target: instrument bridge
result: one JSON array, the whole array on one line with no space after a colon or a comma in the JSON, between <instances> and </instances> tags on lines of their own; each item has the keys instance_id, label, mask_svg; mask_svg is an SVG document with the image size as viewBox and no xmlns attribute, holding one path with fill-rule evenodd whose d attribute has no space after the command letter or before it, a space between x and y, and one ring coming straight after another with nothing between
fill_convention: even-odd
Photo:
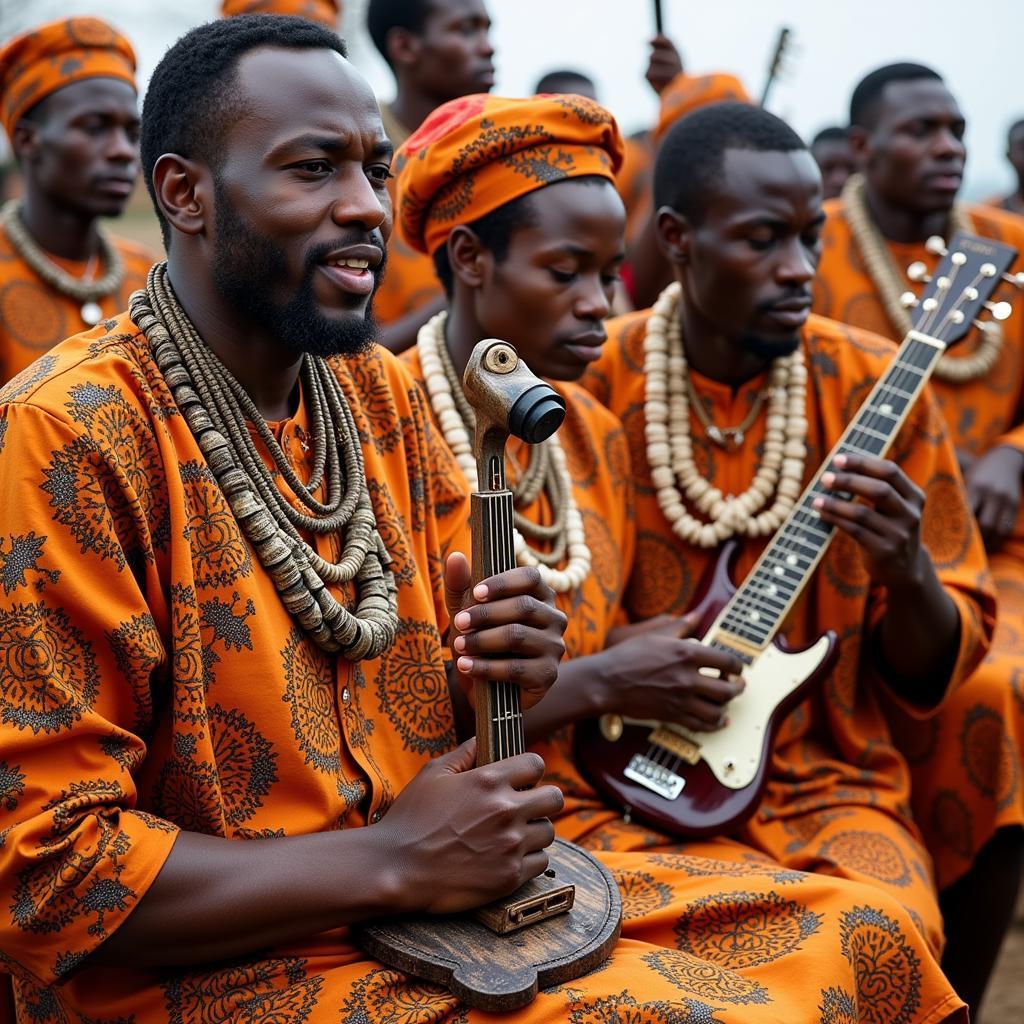
<instances>
[{"instance_id":1,"label":"instrument bridge","mask_svg":"<svg viewBox=\"0 0 1024 1024\"><path fill-rule=\"evenodd\" d=\"M624 776L668 800L674 800L679 796L685 786L685 779L668 768L642 754L634 754L623 772Z\"/></svg>"}]
</instances>

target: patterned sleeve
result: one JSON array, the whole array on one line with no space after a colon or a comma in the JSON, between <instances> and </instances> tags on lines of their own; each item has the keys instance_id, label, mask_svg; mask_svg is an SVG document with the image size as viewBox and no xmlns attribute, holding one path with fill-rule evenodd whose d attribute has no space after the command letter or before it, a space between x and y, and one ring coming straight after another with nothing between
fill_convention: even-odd
<instances>
[{"instance_id":1,"label":"patterned sleeve","mask_svg":"<svg viewBox=\"0 0 1024 1024\"><path fill-rule=\"evenodd\" d=\"M921 525L921 540L929 553L941 583L956 604L960 622L959 651L943 700L970 675L988 652L995 626L996 596L979 532L969 508L954 449L943 417L929 387L917 403L910 419L901 432L890 456L925 493L925 505ZM886 610L885 593L881 588L874 588L869 609L869 624L872 630L881 622ZM886 687L894 700L914 717L929 717L938 711L943 702L924 708L905 701Z\"/></svg>"},{"instance_id":2,"label":"patterned sleeve","mask_svg":"<svg viewBox=\"0 0 1024 1024\"><path fill-rule=\"evenodd\" d=\"M121 461L95 444L85 432L33 406L0 404L0 487L4 510L0 541L0 748L0 948L9 967L47 985L68 975L128 917L160 870L177 835L175 826L137 810L136 774L147 752L144 740L152 714L151 678L166 667L167 655L139 583L152 568L152 554L137 544L146 519Z\"/></svg>"},{"instance_id":3,"label":"patterned sleeve","mask_svg":"<svg viewBox=\"0 0 1024 1024\"><path fill-rule=\"evenodd\" d=\"M471 559L471 537L469 524L470 490L458 465L427 412L427 402L419 382L410 387L410 402L420 417L423 427L427 481L427 539L439 629L443 637L449 625L447 609L444 599L443 566L449 552L460 551Z\"/></svg>"}]
</instances>

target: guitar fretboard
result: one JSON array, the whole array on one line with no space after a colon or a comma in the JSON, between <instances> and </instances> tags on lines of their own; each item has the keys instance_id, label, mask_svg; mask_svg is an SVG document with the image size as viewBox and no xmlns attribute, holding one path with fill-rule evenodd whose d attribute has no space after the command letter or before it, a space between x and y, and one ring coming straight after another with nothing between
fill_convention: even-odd
<instances>
[{"instance_id":1,"label":"guitar fretboard","mask_svg":"<svg viewBox=\"0 0 1024 1024\"><path fill-rule=\"evenodd\" d=\"M803 493L750 574L721 613L711 632L712 644L729 648L749 662L775 635L829 545L835 529L820 518L812 504L818 496L837 495L820 484L820 477L838 454L860 454L882 457L887 451L945 348L940 341L912 331L902 344L893 362L878 382L808 488Z\"/></svg>"}]
</instances>

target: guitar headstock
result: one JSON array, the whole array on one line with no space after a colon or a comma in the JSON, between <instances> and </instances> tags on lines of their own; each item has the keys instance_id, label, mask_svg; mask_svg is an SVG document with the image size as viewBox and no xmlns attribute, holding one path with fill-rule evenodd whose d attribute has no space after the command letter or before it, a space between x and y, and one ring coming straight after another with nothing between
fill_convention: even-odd
<instances>
[{"instance_id":1,"label":"guitar headstock","mask_svg":"<svg viewBox=\"0 0 1024 1024\"><path fill-rule=\"evenodd\" d=\"M1006 319L1012 311L1009 301L991 302L992 296L1004 281L1024 289L1024 274L1010 275L1006 273L1018 254L1016 249L993 240L959 231L948 247L940 237L934 235L926 244L928 251L941 256L941 262L930 277L923 262L912 264L907 273L912 280L925 282L925 288L919 299L910 291L904 296L905 304L912 307L911 320L914 329L944 342L948 347L961 340L974 325L982 327L986 315L997 321Z\"/></svg>"}]
</instances>

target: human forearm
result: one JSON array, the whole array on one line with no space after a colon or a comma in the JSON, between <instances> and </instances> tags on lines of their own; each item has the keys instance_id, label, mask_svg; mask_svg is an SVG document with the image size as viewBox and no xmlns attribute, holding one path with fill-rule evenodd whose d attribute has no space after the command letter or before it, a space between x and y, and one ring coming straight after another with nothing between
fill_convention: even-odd
<instances>
[{"instance_id":1,"label":"human forearm","mask_svg":"<svg viewBox=\"0 0 1024 1024\"><path fill-rule=\"evenodd\" d=\"M192 833L181 833L155 881L126 921L93 955L98 963L158 967L213 962L300 939L329 929L404 909L405 894L377 829L369 827L300 836L247 841L235 841Z\"/></svg>"},{"instance_id":2,"label":"human forearm","mask_svg":"<svg viewBox=\"0 0 1024 1024\"><path fill-rule=\"evenodd\" d=\"M944 695L956 663L960 632L960 619L956 604L943 587L927 554L921 550L918 570L901 584L888 586L886 610L878 630L879 652L883 663L880 667L883 677L897 695L916 704L927 707L938 703Z\"/></svg>"},{"instance_id":3,"label":"human forearm","mask_svg":"<svg viewBox=\"0 0 1024 1024\"><path fill-rule=\"evenodd\" d=\"M605 651L592 655L563 661L559 668L558 680L541 701L524 713L524 726L527 745L540 742L561 728L585 718L595 717L609 710L607 697L609 692Z\"/></svg>"}]
</instances>

